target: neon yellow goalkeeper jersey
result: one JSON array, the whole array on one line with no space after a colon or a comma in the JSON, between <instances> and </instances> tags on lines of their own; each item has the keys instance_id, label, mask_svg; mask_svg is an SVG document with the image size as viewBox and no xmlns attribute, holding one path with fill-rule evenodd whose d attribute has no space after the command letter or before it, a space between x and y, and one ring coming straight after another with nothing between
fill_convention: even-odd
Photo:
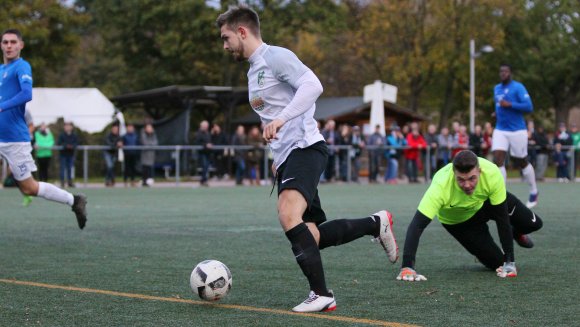
<instances>
[{"instance_id":1,"label":"neon yellow goalkeeper jersey","mask_svg":"<svg viewBox=\"0 0 580 327\"><path fill-rule=\"evenodd\" d=\"M432 182L430 186L424 195L419 205L418 210L427 217L432 220L436 215L441 223L451 225L461 223L469 219L482 207L484 202L489 199L492 205L500 204L506 200L506 189L503 177L499 169L494 163L482 158L478 158L481 171L478 183L472 195L467 195L458 185L456 181L452 163L445 166L434 175Z\"/></svg>"}]
</instances>

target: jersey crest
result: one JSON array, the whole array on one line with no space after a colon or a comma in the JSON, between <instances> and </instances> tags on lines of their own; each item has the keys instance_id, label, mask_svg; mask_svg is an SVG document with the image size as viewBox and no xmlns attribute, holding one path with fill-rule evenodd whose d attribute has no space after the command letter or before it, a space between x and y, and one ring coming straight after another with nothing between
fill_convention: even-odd
<instances>
[{"instance_id":1,"label":"jersey crest","mask_svg":"<svg viewBox=\"0 0 580 327\"><path fill-rule=\"evenodd\" d=\"M265 71L263 70L258 73L257 83L259 87L263 87L264 85L265 77L264 79Z\"/></svg>"},{"instance_id":2,"label":"jersey crest","mask_svg":"<svg viewBox=\"0 0 580 327\"><path fill-rule=\"evenodd\" d=\"M250 104L253 109L258 112L262 111L265 107L265 103L262 97L258 94L254 94L251 98L250 100Z\"/></svg>"}]
</instances>

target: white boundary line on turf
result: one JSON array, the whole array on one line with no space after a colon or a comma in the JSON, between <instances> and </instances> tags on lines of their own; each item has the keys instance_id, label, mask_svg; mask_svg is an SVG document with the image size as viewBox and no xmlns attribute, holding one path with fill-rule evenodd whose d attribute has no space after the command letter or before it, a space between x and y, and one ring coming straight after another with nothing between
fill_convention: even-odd
<instances>
[{"instance_id":1,"label":"white boundary line on turf","mask_svg":"<svg viewBox=\"0 0 580 327\"><path fill-rule=\"evenodd\" d=\"M364 324L377 326L400 327L414 327L418 325L406 324L361 318L357 318L327 314L305 313L295 313L283 310L238 305L222 304L210 302L199 301L177 298L153 296L149 295L87 288L42 283L27 281L23 281L12 279L0 279L1 283L16 285L28 286L77 292L86 293L100 294L112 296L158 301L181 303L210 306L219 308L230 309L253 312L262 312L282 315L295 316L299 316L350 323Z\"/></svg>"}]
</instances>

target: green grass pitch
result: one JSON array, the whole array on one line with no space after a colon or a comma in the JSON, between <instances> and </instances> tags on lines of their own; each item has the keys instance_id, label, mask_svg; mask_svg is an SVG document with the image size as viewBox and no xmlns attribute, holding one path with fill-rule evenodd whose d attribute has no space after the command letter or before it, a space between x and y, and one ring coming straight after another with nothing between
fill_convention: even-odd
<instances>
[{"instance_id":1,"label":"green grass pitch","mask_svg":"<svg viewBox=\"0 0 580 327\"><path fill-rule=\"evenodd\" d=\"M373 323L436 326L569 326L578 324L579 264L578 248L580 188L577 184L540 184L540 204L535 210L544 221L544 228L532 236L537 246L530 250L516 246L516 260L520 275L514 279L502 280L476 262L436 221L423 234L417 257L417 270L429 279L422 283L405 283L394 280L401 264L389 265L383 250L367 237L342 246L325 249L322 253L328 285L336 294L338 308L336 312L312 316L291 314L288 310L308 296L308 286L292 255L289 244L277 222L275 196L270 197L268 187L218 188L86 189L89 200L89 220L85 230L79 231L70 208L36 198L28 209L21 206L21 196L16 190L0 189L0 326L363 326ZM401 255L407 226L427 185L322 185L319 190L328 218L362 217L384 208L393 211ZM232 292L216 306L94 293L89 290L101 290L177 299L200 300L189 289L189 275L194 265L205 259L217 259L228 265L234 275ZM76 287L81 290L54 289L30 284L14 284L10 280ZM525 201L527 186L514 183L507 188ZM330 321L324 317L341 317ZM493 223L491 229L496 236L496 229Z\"/></svg>"}]
</instances>

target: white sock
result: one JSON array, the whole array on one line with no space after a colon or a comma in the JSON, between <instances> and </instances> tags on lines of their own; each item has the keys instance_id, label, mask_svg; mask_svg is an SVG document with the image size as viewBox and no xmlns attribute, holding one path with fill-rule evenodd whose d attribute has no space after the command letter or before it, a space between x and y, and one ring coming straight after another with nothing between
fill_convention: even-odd
<instances>
[{"instance_id":1,"label":"white sock","mask_svg":"<svg viewBox=\"0 0 580 327\"><path fill-rule=\"evenodd\" d=\"M48 200L65 204L72 206L74 202L74 198L72 194L53 185L48 183L43 182L39 182L38 192L37 196Z\"/></svg>"},{"instance_id":2,"label":"white sock","mask_svg":"<svg viewBox=\"0 0 580 327\"><path fill-rule=\"evenodd\" d=\"M522 170L522 174L524 179L528 184L530 188L530 194L537 194L538 191L537 188L535 177L535 173L533 167L529 162L528 165L523 169Z\"/></svg>"},{"instance_id":3,"label":"white sock","mask_svg":"<svg viewBox=\"0 0 580 327\"><path fill-rule=\"evenodd\" d=\"M504 179L504 181L507 185L507 172L505 166L504 164L504 166L500 166L499 168L502 175Z\"/></svg>"}]
</instances>

